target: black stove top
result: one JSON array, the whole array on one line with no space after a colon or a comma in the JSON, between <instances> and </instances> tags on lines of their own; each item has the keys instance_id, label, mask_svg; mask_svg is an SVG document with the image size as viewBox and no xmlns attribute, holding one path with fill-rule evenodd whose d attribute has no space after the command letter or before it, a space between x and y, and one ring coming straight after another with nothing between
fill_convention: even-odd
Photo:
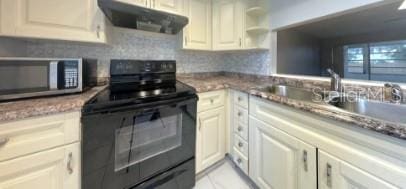
<instances>
[{"instance_id":1,"label":"black stove top","mask_svg":"<svg viewBox=\"0 0 406 189\"><path fill-rule=\"evenodd\" d=\"M107 89L98 94L95 98L88 103L89 104L107 103L111 103L123 101L128 101L147 102L154 99L165 99L169 98L178 97L195 93L194 89L180 82L176 82L176 85L166 86L137 90L117 92L110 90L110 88Z\"/></svg>"},{"instance_id":2,"label":"black stove top","mask_svg":"<svg viewBox=\"0 0 406 189\"><path fill-rule=\"evenodd\" d=\"M176 63L173 61L151 61L129 60L111 60L110 73L111 78L109 88L103 91L97 95L84 106L84 113L90 113L104 111L110 111L114 109L120 109L138 106L148 104L171 100L172 99L191 96L195 97L196 93L194 89L176 80Z\"/></svg>"}]
</instances>

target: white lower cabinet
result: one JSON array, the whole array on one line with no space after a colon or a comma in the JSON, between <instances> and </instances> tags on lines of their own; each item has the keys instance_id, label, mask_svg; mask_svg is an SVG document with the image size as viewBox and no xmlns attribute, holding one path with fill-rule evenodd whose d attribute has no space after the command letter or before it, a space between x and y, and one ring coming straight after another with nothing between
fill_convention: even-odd
<instances>
[{"instance_id":1,"label":"white lower cabinet","mask_svg":"<svg viewBox=\"0 0 406 189\"><path fill-rule=\"evenodd\" d=\"M80 112L71 112L62 114L32 118L12 122L0 123L0 189L80 189L81 183L80 178L81 174L80 123Z\"/></svg>"},{"instance_id":2,"label":"white lower cabinet","mask_svg":"<svg viewBox=\"0 0 406 189\"><path fill-rule=\"evenodd\" d=\"M388 182L370 173L364 171L346 162L323 151L319 150L318 157L318 166L319 189L391 189L400 188L395 186Z\"/></svg>"},{"instance_id":3,"label":"white lower cabinet","mask_svg":"<svg viewBox=\"0 0 406 189\"><path fill-rule=\"evenodd\" d=\"M249 110L250 115L249 124L249 177L262 189L317 189L385 189L406 188L406 142L382 135L350 125L321 117L279 104L254 97L250 97Z\"/></svg>"},{"instance_id":4,"label":"white lower cabinet","mask_svg":"<svg viewBox=\"0 0 406 189\"><path fill-rule=\"evenodd\" d=\"M208 105L204 106L205 111L199 112L197 116L196 157L196 172L198 173L216 163L224 158L226 153L226 123L224 101L222 102L212 104L213 108ZM216 91L207 93L199 94L200 101L198 106L202 106L202 103L207 99L213 98L224 95L224 91ZM216 106L220 104L222 105L220 107ZM202 107L198 107L198 109L202 109Z\"/></svg>"},{"instance_id":5,"label":"white lower cabinet","mask_svg":"<svg viewBox=\"0 0 406 189\"><path fill-rule=\"evenodd\" d=\"M30 189L28 188L37 189L80 189L80 147L79 143L69 145L27 156L20 157L9 161L0 162L0 188L3 189Z\"/></svg>"},{"instance_id":6,"label":"white lower cabinet","mask_svg":"<svg viewBox=\"0 0 406 189\"><path fill-rule=\"evenodd\" d=\"M250 170L249 175L258 186L262 189L313 189L317 188L316 148L281 131L267 124L261 122L255 119L250 119L249 141L250 157Z\"/></svg>"}]
</instances>

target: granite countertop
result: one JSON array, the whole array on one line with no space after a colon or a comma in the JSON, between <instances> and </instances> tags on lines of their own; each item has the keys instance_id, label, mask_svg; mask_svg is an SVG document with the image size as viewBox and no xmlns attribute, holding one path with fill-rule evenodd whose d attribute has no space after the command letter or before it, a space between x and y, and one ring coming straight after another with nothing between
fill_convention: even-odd
<instances>
[{"instance_id":1,"label":"granite countertop","mask_svg":"<svg viewBox=\"0 0 406 189\"><path fill-rule=\"evenodd\" d=\"M197 75L189 74L187 75L182 75L178 76L178 80L195 88L198 93L230 88L236 90L238 90L265 99L292 107L336 120L348 123L352 125L367 129L387 135L401 139L406 140L406 124L390 122L366 116L345 111L338 108L321 104L290 99L272 94L259 89L264 86L273 84L276 81L268 80L264 80L240 77L232 75L231 76L221 75ZM285 81L281 83L289 83L289 81Z\"/></svg>"},{"instance_id":2,"label":"granite countertop","mask_svg":"<svg viewBox=\"0 0 406 189\"><path fill-rule=\"evenodd\" d=\"M105 86L99 86L90 89L82 93L78 94L67 95L51 97L46 97L30 99L13 101L9 102L0 103L0 122L10 121L38 116L48 115L53 114L64 112L74 111L78 111L82 109L83 105L89 100L101 91L107 87Z\"/></svg>"},{"instance_id":3,"label":"granite countertop","mask_svg":"<svg viewBox=\"0 0 406 189\"><path fill-rule=\"evenodd\" d=\"M235 74L181 74L177 76L178 80L195 88L198 93L206 92L229 88L241 91L265 99L292 107L336 120L345 122L355 126L367 129L387 135L401 139L406 140L406 124L390 122L341 110L342 109L315 103L290 99L272 94L265 91L260 90L261 87L273 84L280 84L293 85L299 87L306 85L302 83L285 78L247 76ZM53 97L48 97L31 99L0 103L0 122L12 121L36 116L40 116L72 111L80 111L85 103L108 86L101 86L90 89L83 93Z\"/></svg>"}]
</instances>

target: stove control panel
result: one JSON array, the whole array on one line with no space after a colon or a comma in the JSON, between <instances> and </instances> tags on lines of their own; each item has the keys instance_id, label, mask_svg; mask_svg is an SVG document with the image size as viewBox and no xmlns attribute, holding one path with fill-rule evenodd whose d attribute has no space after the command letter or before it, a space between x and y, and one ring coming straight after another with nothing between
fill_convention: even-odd
<instances>
[{"instance_id":1,"label":"stove control panel","mask_svg":"<svg viewBox=\"0 0 406 189\"><path fill-rule=\"evenodd\" d=\"M175 73L176 71L176 61L154 60L149 61L139 60L111 60L110 69L110 74L113 75L129 75L133 74L152 73Z\"/></svg>"}]
</instances>

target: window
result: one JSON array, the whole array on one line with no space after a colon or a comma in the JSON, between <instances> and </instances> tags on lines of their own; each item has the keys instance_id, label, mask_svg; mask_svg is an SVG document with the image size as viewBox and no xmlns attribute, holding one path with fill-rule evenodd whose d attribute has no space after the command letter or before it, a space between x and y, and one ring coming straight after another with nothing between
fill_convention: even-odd
<instances>
[{"instance_id":1,"label":"window","mask_svg":"<svg viewBox=\"0 0 406 189\"><path fill-rule=\"evenodd\" d=\"M345 70L344 77L348 78L359 79L374 80L385 81L402 82L406 82L406 41L394 41L392 42L368 43L366 44L350 45L344 47L344 56L345 64L344 68Z\"/></svg>"}]
</instances>

